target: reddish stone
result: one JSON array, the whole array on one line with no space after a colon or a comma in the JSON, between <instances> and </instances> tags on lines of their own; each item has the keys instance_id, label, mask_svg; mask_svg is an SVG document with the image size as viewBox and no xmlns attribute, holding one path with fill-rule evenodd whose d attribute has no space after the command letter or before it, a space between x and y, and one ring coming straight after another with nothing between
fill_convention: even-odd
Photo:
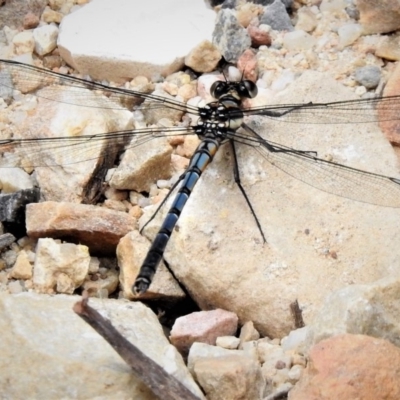
<instances>
[{"instance_id":1,"label":"reddish stone","mask_svg":"<svg viewBox=\"0 0 400 400\"><path fill-rule=\"evenodd\" d=\"M26 220L27 232L30 237L39 238L49 237L63 239L69 242L83 244L89 247L91 254L108 255L115 255L116 247L120 239L128 233L136 228L137 223L136 219L126 213L105 208L88 205L70 203L44 202L29 204L26 209Z\"/></svg>"},{"instance_id":2,"label":"reddish stone","mask_svg":"<svg viewBox=\"0 0 400 400\"><path fill-rule=\"evenodd\" d=\"M355 399L370 400L384 399L389 400L400 400L400 349L389 342L385 340L362 335L343 334L322 341L313 347L310 352L308 365L299 382L289 394L288 400L331 400L336 399L351 400Z\"/></svg>"}]
</instances>

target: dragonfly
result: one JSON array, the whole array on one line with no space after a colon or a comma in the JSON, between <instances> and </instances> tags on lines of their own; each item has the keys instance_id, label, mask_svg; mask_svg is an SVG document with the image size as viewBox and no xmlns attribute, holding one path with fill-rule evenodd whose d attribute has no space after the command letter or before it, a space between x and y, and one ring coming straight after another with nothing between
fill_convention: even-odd
<instances>
[{"instance_id":1,"label":"dragonfly","mask_svg":"<svg viewBox=\"0 0 400 400\"><path fill-rule=\"evenodd\" d=\"M68 136L45 138L19 138L13 137L0 139L1 167L18 165L20 159L28 160L30 167L49 167L40 154L44 150L62 154L73 153L71 160L67 157L65 163L86 161L92 149L105 148L109 151L115 148L117 141L125 149L137 147L150 140L162 137L180 135L197 135L201 140L191 159L187 168L170 190L169 195L179 186L168 212L146 255L132 288L135 295L142 295L148 290L178 220L197 182L222 145L230 145L233 151L233 170L234 178L254 218L263 240L266 241L262 228L241 182L236 150L237 146L249 146L272 165L296 179L328 193L358 201L386 207L400 208L400 179L358 169L318 157L317 152L298 150L269 140L246 122L247 117L256 116L273 119L289 123L323 124L365 123L399 120L400 95L331 102L258 106L246 106L244 100L257 96L257 86L251 81L242 79L232 81L227 79L214 81L210 91L215 100L202 107L198 107L167 97L104 84L9 60L0 60L0 91L17 89L24 93L34 92L37 97L57 102L62 102L84 107L92 107L106 109L126 109L127 102L138 104L134 107L161 110L166 108L180 111L198 117L194 126L150 127L84 136ZM61 85L69 90L62 98L59 89ZM88 96L88 90L100 93L97 97ZM167 200L168 194L156 211L151 220ZM40 150L36 147L40 141Z\"/></svg>"}]
</instances>

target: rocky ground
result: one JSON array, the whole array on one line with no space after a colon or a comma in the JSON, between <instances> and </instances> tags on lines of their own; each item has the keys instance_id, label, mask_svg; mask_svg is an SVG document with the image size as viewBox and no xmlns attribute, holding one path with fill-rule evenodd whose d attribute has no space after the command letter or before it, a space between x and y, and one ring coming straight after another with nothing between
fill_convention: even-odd
<instances>
[{"instance_id":1,"label":"rocky ground","mask_svg":"<svg viewBox=\"0 0 400 400\"><path fill-rule=\"evenodd\" d=\"M168 133L176 128L183 133L196 117L152 103L117 105L111 93L83 92L79 101L71 88L39 85L31 78L17 75L12 88L3 67L0 71L0 162L1 201L0 320L1 332L0 383L3 399L151 399L155 396L104 341L71 311L83 290L91 297L89 302L115 325L124 336L190 389L197 398L218 399L399 399L399 356L399 232L397 191L383 199L375 186L363 192L362 181L341 198L328 181L340 178L328 175L311 180L297 167L292 171L295 179L276 168L257 149L238 146L241 179L268 242L264 242L233 177L231 149L223 147L197 185L179 221L149 292L139 302L130 290L145 254L168 209L165 205L142 234L138 233L185 169L199 141L198 137ZM400 69L399 14L397 2L303 1L227 2L208 10L202 2L171 1L160 4L120 0L112 5L103 1L42 1L6 2L0 9L0 58L30 64L145 93L150 93L199 107L212 100L208 91L215 79L223 79L221 57L238 68L224 69L230 78L244 77L257 83L258 95L244 106L320 103L397 95ZM316 151L321 159L380 174L400 177L397 159L399 99L377 103L376 109L344 110L342 114L304 114L303 120L276 121L263 117L247 117L246 122L266 139L304 151ZM121 135L74 146L73 138L143 128L162 126L167 134L147 141L121 143ZM14 138L43 138L18 148L9 148ZM68 143L46 142L46 137L69 137Z\"/></svg>"}]
</instances>

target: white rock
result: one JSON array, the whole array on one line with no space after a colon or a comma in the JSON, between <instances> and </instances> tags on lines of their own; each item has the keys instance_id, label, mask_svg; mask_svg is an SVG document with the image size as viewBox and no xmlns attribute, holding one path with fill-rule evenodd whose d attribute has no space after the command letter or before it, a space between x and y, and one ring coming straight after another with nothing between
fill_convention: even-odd
<instances>
[{"instance_id":1,"label":"white rock","mask_svg":"<svg viewBox=\"0 0 400 400\"><path fill-rule=\"evenodd\" d=\"M33 188L33 182L31 176L24 171L23 169L19 168L0 168L0 184L2 193L12 193L18 191L18 190L29 189Z\"/></svg>"},{"instance_id":2,"label":"white rock","mask_svg":"<svg viewBox=\"0 0 400 400\"><path fill-rule=\"evenodd\" d=\"M216 346L218 346L227 349L237 349L239 345L240 341L240 339L234 336L221 336L216 339Z\"/></svg>"},{"instance_id":3,"label":"white rock","mask_svg":"<svg viewBox=\"0 0 400 400\"><path fill-rule=\"evenodd\" d=\"M285 48L289 50L307 50L312 48L316 43L316 39L312 36L305 32L301 30L297 30L286 33L283 40Z\"/></svg>"},{"instance_id":4,"label":"white rock","mask_svg":"<svg viewBox=\"0 0 400 400\"><path fill-rule=\"evenodd\" d=\"M14 46L14 50L15 54L19 55L27 53L32 53L35 45L32 31L22 31L15 35L12 40Z\"/></svg>"},{"instance_id":5,"label":"white rock","mask_svg":"<svg viewBox=\"0 0 400 400\"><path fill-rule=\"evenodd\" d=\"M0 343L0 385L3 397L11 399L33 398L50 399L98 399L107 400L121 399L156 400L155 396L133 374L131 370L106 341L72 311L73 304L81 299L76 296L51 296L25 293L16 296L0 294L0 329L2 336ZM90 299L89 304L110 320L117 329L132 343L182 382L200 398L204 398L184 364L182 358L166 338L156 316L150 309L139 302L135 303L105 299Z\"/></svg>"},{"instance_id":6,"label":"white rock","mask_svg":"<svg viewBox=\"0 0 400 400\"><path fill-rule=\"evenodd\" d=\"M304 370L304 367L300 365L293 365L289 371L288 373L288 377L291 381L291 383L296 383L300 378Z\"/></svg>"},{"instance_id":7,"label":"white rock","mask_svg":"<svg viewBox=\"0 0 400 400\"><path fill-rule=\"evenodd\" d=\"M42 56L49 53L55 49L57 44L57 40L59 29L54 25L45 25L38 27L33 30L33 36L35 43L35 51L37 54Z\"/></svg>"},{"instance_id":8,"label":"white rock","mask_svg":"<svg viewBox=\"0 0 400 400\"><path fill-rule=\"evenodd\" d=\"M194 0L190 2L183 0L165 0L161 3L157 0L116 0L111 3L107 0L98 0L92 2L64 18L60 27L60 33L58 43L62 57L82 73L88 74L97 79L109 79L113 80L140 75L150 77L155 74L159 73L167 75L178 70L183 64L183 59L197 44L206 39L211 40L211 36L214 26L215 15L213 11L207 8L202 0Z\"/></svg>"},{"instance_id":9,"label":"white rock","mask_svg":"<svg viewBox=\"0 0 400 400\"><path fill-rule=\"evenodd\" d=\"M362 34L363 32L363 28L358 24L353 23L355 24L347 24L342 26L338 28L338 33L340 40L340 45L341 47L345 47L350 45L356 41Z\"/></svg>"},{"instance_id":10,"label":"white rock","mask_svg":"<svg viewBox=\"0 0 400 400\"><path fill-rule=\"evenodd\" d=\"M36 258L34 266L33 281L36 290L46 293L51 293L55 290L62 293L71 293L82 284L89 270L90 258L87 246L78 245L67 243L62 244L58 243L52 239L39 239L36 250Z\"/></svg>"},{"instance_id":11,"label":"white rock","mask_svg":"<svg viewBox=\"0 0 400 400\"><path fill-rule=\"evenodd\" d=\"M281 345L284 351L289 351L302 349L305 343L307 335L309 331L309 327L304 327L297 329L290 332L288 336L284 337L281 341Z\"/></svg>"}]
</instances>

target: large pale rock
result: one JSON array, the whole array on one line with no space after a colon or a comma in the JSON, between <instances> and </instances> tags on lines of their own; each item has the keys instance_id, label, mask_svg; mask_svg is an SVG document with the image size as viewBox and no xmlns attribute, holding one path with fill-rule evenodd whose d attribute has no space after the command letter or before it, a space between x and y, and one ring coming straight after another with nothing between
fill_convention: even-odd
<instances>
[{"instance_id":1,"label":"large pale rock","mask_svg":"<svg viewBox=\"0 0 400 400\"><path fill-rule=\"evenodd\" d=\"M177 277L203 309L222 308L237 313L241 323L251 320L259 332L270 337L282 337L295 327L289 305L297 298L307 324L319 310L328 294L351 283L367 283L396 273L400 251L398 244L400 229L398 222L399 210L354 201L329 194L294 179L267 162L255 148L237 145L242 182L268 240L264 245L248 206L233 180L232 157L228 148L222 148L195 188L183 212L166 251L165 258ZM284 123L261 117L255 120L254 129L270 140L302 150L317 151L319 156L354 167L391 176L399 176L395 153L375 124L324 124L322 117L313 124ZM354 94L325 75L314 71L305 73L286 90L275 102L288 104L353 99ZM156 221L144 231L150 238L154 237L167 206Z\"/></svg>"},{"instance_id":2,"label":"large pale rock","mask_svg":"<svg viewBox=\"0 0 400 400\"><path fill-rule=\"evenodd\" d=\"M340 335L335 337L322 341L312 349L308 366L300 381L289 394L288 400L317 400L350 399L375 400L379 399L396 400L400 398L400 372L398 366L400 362L400 349L385 340L361 335Z\"/></svg>"},{"instance_id":3,"label":"large pale rock","mask_svg":"<svg viewBox=\"0 0 400 400\"><path fill-rule=\"evenodd\" d=\"M308 328L308 332L306 342L308 348L324 339L340 334L348 333L353 334L362 334L380 338L384 338L400 348L400 324L398 316L400 315L400 278L384 278L376 282L366 285L351 285L331 294L317 315Z\"/></svg>"},{"instance_id":4,"label":"large pale rock","mask_svg":"<svg viewBox=\"0 0 400 400\"><path fill-rule=\"evenodd\" d=\"M130 78L139 75L150 77L155 74L167 75L180 69L183 65L183 58L198 44L205 39L210 40L215 18L214 12L206 7L202 0L194 0L189 3L184 0L168 0L161 3L157 0L149 0L145 2L138 0L116 0L111 3L107 0L98 0L85 6L64 18L61 25L58 44L62 57L82 73L88 74L97 79L107 79L114 80Z\"/></svg>"},{"instance_id":5,"label":"large pale rock","mask_svg":"<svg viewBox=\"0 0 400 400\"><path fill-rule=\"evenodd\" d=\"M119 239L132 230L136 228L136 219L126 213L105 208L88 205L70 203L44 202L43 203L29 204L26 209L26 224L28 235L35 238L46 237L58 238L75 242L88 246L92 254L114 255Z\"/></svg>"},{"instance_id":6,"label":"large pale rock","mask_svg":"<svg viewBox=\"0 0 400 400\"><path fill-rule=\"evenodd\" d=\"M106 341L72 311L73 304L81 299L76 296L50 296L26 293L19 295L10 295L0 294L0 330L2 334L0 345L0 384L3 397L13 399L27 398L32 399L120 399L155 400L156 398L133 374L131 370ZM114 325L126 338L170 373L180 380L201 399L205 399L184 364L182 358L166 338L155 314L147 307L140 303L125 302L120 300L90 299L90 304L111 321Z\"/></svg>"},{"instance_id":7,"label":"large pale rock","mask_svg":"<svg viewBox=\"0 0 400 400\"><path fill-rule=\"evenodd\" d=\"M36 249L36 256L33 271L33 283L36 290L43 293L47 293L51 294L55 292L72 294L77 287L81 286L89 270L90 258L87 246L85 246L68 243L57 243L54 239L47 238L45 239L39 239Z\"/></svg>"},{"instance_id":8,"label":"large pale rock","mask_svg":"<svg viewBox=\"0 0 400 400\"><path fill-rule=\"evenodd\" d=\"M72 105L80 100L76 97L76 90L55 86L35 92L39 99L37 107L29 111L29 115L14 124L15 133L13 137L29 139L41 137L41 141L34 143L30 142L21 152L22 158L20 164L26 168L36 168L36 177L41 189L41 195L43 199L52 201L91 202L97 197L102 188L101 183L108 170L113 164L119 149L124 144L119 142L115 136L110 140L95 140L92 135L132 128L132 114L126 110L97 109L103 107L120 107L102 97L82 88L79 97L85 99L84 104L88 104L88 107ZM43 139L55 137L64 137L71 139L54 143ZM87 142L77 144L73 139L79 136L88 136ZM32 90L37 82L32 79ZM45 98L53 98L59 101L49 101ZM22 112L16 107L15 113ZM17 82L19 77L14 77Z\"/></svg>"}]
</instances>

